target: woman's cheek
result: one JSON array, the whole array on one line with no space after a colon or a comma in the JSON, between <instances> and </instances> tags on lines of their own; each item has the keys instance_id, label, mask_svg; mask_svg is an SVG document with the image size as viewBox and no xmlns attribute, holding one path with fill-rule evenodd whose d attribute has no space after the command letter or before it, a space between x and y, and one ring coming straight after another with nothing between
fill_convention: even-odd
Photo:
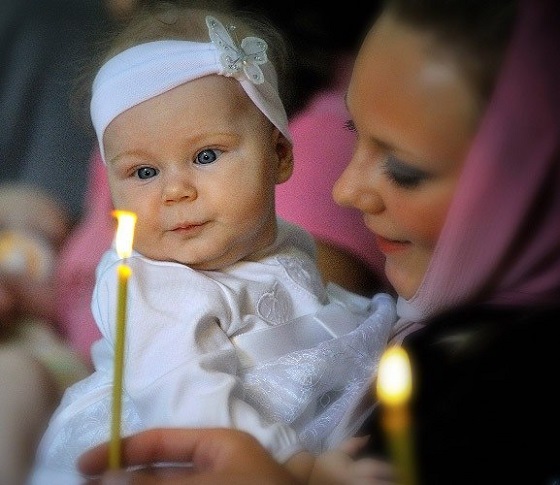
<instances>
[{"instance_id":1,"label":"woman's cheek","mask_svg":"<svg viewBox=\"0 0 560 485\"><path fill-rule=\"evenodd\" d=\"M432 200L427 203L423 203L417 200L405 205L400 205L397 216L401 222L401 226L407 239L426 248L433 249L437 242L441 233L445 220L449 203L449 198L445 197L440 200Z\"/></svg>"}]
</instances>

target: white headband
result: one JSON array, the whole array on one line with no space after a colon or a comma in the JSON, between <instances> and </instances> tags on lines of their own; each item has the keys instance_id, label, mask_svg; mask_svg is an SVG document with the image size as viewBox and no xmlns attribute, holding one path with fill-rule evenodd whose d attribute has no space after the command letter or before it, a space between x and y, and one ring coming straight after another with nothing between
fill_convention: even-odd
<instances>
[{"instance_id":1,"label":"white headband","mask_svg":"<svg viewBox=\"0 0 560 485\"><path fill-rule=\"evenodd\" d=\"M251 100L280 131L291 141L285 109L278 93L277 78L273 65L268 60L266 53L267 45L265 41L256 37L245 37L238 47L223 25L215 18L207 16L206 21L211 42L207 43L177 40L167 40L150 42L127 49L109 60L101 67L93 82L90 111L102 156L104 160L103 134L110 122L120 114L132 107L189 81L209 75L217 74L237 79Z\"/></svg>"}]
</instances>

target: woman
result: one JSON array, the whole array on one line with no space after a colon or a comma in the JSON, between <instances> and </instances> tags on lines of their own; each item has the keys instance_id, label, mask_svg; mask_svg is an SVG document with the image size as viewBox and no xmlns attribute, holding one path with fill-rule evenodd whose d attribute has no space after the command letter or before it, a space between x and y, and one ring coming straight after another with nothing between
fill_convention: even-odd
<instances>
[{"instance_id":1,"label":"woman","mask_svg":"<svg viewBox=\"0 0 560 485\"><path fill-rule=\"evenodd\" d=\"M354 156L333 190L337 202L359 208L386 257L385 271L401 298L394 338L409 350L415 370L416 390L412 405L419 483L552 483L560 478L557 448L551 445L560 432L557 400L541 376L557 368L553 322L560 312L560 131L556 116L560 109L560 66L558 50L560 10L554 0L521 0L511 16L503 6L482 2L487 18L471 3L453 19L442 5L457 6L459 2L443 2L435 11L423 10L423 2L413 2L418 9L409 10L410 2L389 1L361 48L347 93L347 103L358 135ZM265 457L244 462L255 448L233 434L223 443L223 430L154 430L125 441L125 463L152 463L159 460L192 461L199 472L196 483L212 483L212 477L242 473L258 482L259 466L266 467L266 476L281 482L281 472ZM97 449L82 459L83 471L96 472L102 469L105 450ZM385 453L376 413L368 429L373 437L368 452ZM239 439L242 451L231 443Z\"/></svg>"}]
</instances>

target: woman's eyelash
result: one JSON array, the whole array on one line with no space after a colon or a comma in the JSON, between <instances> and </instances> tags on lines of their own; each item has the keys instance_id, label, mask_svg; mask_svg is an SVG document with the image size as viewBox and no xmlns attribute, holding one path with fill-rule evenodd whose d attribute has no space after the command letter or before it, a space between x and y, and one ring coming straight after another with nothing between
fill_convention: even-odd
<instances>
[{"instance_id":1,"label":"woman's eyelash","mask_svg":"<svg viewBox=\"0 0 560 485\"><path fill-rule=\"evenodd\" d=\"M384 173L397 185L404 188L412 188L416 187L429 178L429 174L409 166L392 155L388 155L383 164Z\"/></svg>"},{"instance_id":2,"label":"woman's eyelash","mask_svg":"<svg viewBox=\"0 0 560 485\"><path fill-rule=\"evenodd\" d=\"M353 121L352 120L348 120L343 125L345 129L354 133L357 131Z\"/></svg>"}]
</instances>

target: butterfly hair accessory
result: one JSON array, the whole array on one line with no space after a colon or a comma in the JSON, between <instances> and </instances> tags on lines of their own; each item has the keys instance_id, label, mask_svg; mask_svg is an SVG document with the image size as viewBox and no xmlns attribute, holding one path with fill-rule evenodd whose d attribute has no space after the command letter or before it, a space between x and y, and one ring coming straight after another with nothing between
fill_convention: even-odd
<instances>
[{"instance_id":1,"label":"butterfly hair accessory","mask_svg":"<svg viewBox=\"0 0 560 485\"><path fill-rule=\"evenodd\" d=\"M268 58L266 52L268 46L266 42L261 38L249 36L242 39L240 46L238 46L228 31L221 22L211 16L206 16L206 23L208 27L210 39L220 53L220 61L224 69L224 75L229 76L238 76L242 71L253 84L262 84L265 80L263 72L259 66L268 62ZM233 25L230 30L234 29Z\"/></svg>"}]
</instances>

